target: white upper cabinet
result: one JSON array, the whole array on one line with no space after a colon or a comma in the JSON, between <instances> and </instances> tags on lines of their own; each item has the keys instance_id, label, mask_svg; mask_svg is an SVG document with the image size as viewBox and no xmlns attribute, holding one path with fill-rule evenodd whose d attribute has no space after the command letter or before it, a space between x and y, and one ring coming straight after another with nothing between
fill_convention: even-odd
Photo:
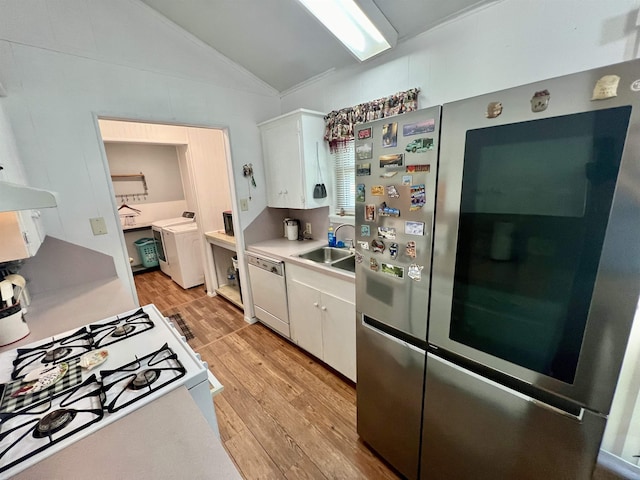
<instances>
[{"instance_id":1,"label":"white upper cabinet","mask_svg":"<svg viewBox=\"0 0 640 480\"><path fill-rule=\"evenodd\" d=\"M328 166L329 161L328 148L323 138L325 125L323 113L300 109L259 124L261 132L267 191L267 203L269 207L303 209L317 208L329 205L332 197L331 180L333 176ZM314 198L315 185L324 182L326 193L325 198Z\"/></svg>"}]
</instances>

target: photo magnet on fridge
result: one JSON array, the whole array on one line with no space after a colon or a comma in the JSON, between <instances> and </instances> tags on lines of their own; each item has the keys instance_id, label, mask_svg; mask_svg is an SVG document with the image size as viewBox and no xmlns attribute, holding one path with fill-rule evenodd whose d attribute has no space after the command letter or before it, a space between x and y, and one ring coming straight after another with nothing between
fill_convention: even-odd
<instances>
[{"instance_id":1,"label":"photo magnet on fridge","mask_svg":"<svg viewBox=\"0 0 640 480\"><path fill-rule=\"evenodd\" d=\"M381 271L386 274L399 278L403 278L404 276L404 268L400 266L397 266L385 263L381 263Z\"/></svg>"},{"instance_id":2,"label":"photo magnet on fridge","mask_svg":"<svg viewBox=\"0 0 640 480\"><path fill-rule=\"evenodd\" d=\"M398 130L397 123L390 123L382 126L382 147L397 147L397 132Z\"/></svg>"},{"instance_id":3,"label":"photo magnet on fridge","mask_svg":"<svg viewBox=\"0 0 640 480\"><path fill-rule=\"evenodd\" d=\"M365 200L366 192L366 188L364 184L357 184L356 187L356 194L355 201L358 202L364 202Z\"/></svg>"},{"instance_id":4,"label":"photo magnet on fridge","mask_svg":"<svg viewBox=\"0 0 640 480\"><path fill-rule=\"evenodd\" d=\"M428 133L434 132L435 128L435 119L429 119L425 121L408 124L403 125L403 136L410 136L419 134Z\"/></svg>"},{"instance_id":5,"label":"photo magnet on fridge","mask_svg":"<svg viewBox=\"0 0 640 480\"><path fill-rule=\"evenodd\" d=\"M396 238L396 229L392 227L379 226L378 229L378 237L386 239L390 239L392 240Z\"/></svg>"},{"instance_id":6,"label":"photo magnet on fridge","mask_svg":"<svg viewBox=\"0 0 640 480\"><path fill-rule=\"evenodd\" d=\"M358 164L356 168L356 176L367 176L371 174L371 164L369 163L361 163L363 164Z\"/></svg>"},{"instance_id":7,"label":"photo magnet on fridge","mask_svg":"<svg viewBox=\"0 0 640 480\"><path fill-rule=\"evenodd\" d=\"M376 196L383 196L385 191L384 188L385 187L381 185L371 186L371 195Z\"/></svg>"},{"instance_id":8,"label":"photo magnet on fridge","mask_svg":"<svg viewBox=\"0 0 640 480\"><path fill-rule=\"evenodd\" d=\"M410 188L411 196L410 211L415 211L420 209L424 206L426 201L425 188L425 184L420 184L418 185L412 185Z\"/></svg>"},{"instance_id":9,"label":"photo magnet on fridge","mask_svg":"<svg viewBox=\"0 0 640 480\"><path fill-rule=\"evenodd\" d=\"M379 156L380 168L400 166L404 165L403 164L403 154L392 154L388 155Z\"/></svg>"},{"instance_id":10,"label":"photo magnet on fridge","mask_svg":"<svg viewBox=\"0 0 640 480\"><path fill-rule=\"evenodd\" d=\"M409 235L413 235L420 236L424 235L424 222L409 221L405 221L405 234ZM408 242L410 243L414 243L414 249L415 247L415 242Z\"/></svg>"},{"instance_id":11,"label":"photo magnet on fridge","mask_svg":"<svg viewBox=\"0 0 640 480\"><path fill-rule=\"evenodd\" d=\"M389 198L398 198L401 196L400 195L395 185L388 185L387 188L387 194Z\"/></svg>"},{"instance_id":12,"label":"photo magnet on fridge","mask_svg":"<svg viewBox=\"0 0 640 480\"><path fill-rule=\"evenodd\" d=\"M360 235L363 237L369 237L370 235L370 226L368 225L361 225L360 230Z\"/></svg>"},{"instance_id":13,"label":"photo magnet on fridge","mask_svg":"<svg viewBox=\"0 0 640 480\"><path fill-rule=\"evenodd\" d=\"M402 185L405 186L410 186L413 182L413 177L410 175L404 175L402 178Z\"/></svg>"},{"instance_id":14,"label":"photo magnet on fridge","mask_svg":"<svg viewBox=\"0 0 640 480\"><path fill-rule=\"evenodd\" d=\"M359 130L358 133L358 139L361 140L366 139L371 137L372 131L371 127L368 128Z\"/></svg>"},{"instance_id":15,"label":"photo magnet on fridge","mask_svg":"<svg viewBox=\"0 0 640 480\"><path fill-rule=\"evenodd\" d=\"M355 146L356 161L372 159L373 149L373 143L368 143L364 144Z\"/></svg>"},{"instance_id":16,"label":"photo magnet on fridge","mask_svg":"<svg viewBox=\"0 0 640 480\"><path fill-rule=\"evenodd\" d=\"M367 204L365 207L365 221L371 222L375 221L375 217L376 205L374 204Z\"/></svg>"}]
</instances>

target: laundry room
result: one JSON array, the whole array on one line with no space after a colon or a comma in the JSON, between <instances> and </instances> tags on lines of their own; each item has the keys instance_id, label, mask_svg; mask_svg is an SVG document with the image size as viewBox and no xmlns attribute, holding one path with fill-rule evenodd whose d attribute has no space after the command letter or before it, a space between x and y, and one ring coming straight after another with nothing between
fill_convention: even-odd
<instances>
[{"instance_id":1,"label":"laundry room","mask_svg":"<svg viewBox=\"0 0 640 480\"><path fill-rule=\"evenodd\" d=\"M223 211L229 211L231 202L228 185L224 175L216 175L216 189L197 187L198 179L212 179L211 171L227 173L224 145L224 135L221 130L101 119L99 123L104 143L105 155L130 265L133 275L159 269L184 289L195 287L204 284L209 271L213 270L213 259L208 248L203 247L199 232L223 229Z\"/></svg>"}]
</instances>

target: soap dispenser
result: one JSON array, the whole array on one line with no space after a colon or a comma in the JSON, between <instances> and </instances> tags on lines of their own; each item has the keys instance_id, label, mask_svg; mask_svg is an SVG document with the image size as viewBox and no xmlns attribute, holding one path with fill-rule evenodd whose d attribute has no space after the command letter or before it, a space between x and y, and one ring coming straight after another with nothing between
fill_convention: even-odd
<instances>
[{"instance_id":1,"label":"soap dispenser","mask_svg":"<svg viewBox=\"0 0 640 480\"><path fill-rule=\"evenodd\" d=\"M336 245L336 239L334 229L332 225L330 225L328 229L328 243L330 247L335 247Z\"/></svg>"}]
</instances>

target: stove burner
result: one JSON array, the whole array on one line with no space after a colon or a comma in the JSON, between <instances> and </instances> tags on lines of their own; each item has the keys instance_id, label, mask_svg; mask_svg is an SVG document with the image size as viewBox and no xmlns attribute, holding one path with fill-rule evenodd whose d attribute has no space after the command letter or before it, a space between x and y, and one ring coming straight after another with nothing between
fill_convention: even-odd
<instances>
[{"instance_id":1,"label":"stove burner","mask_svg":"<svg viewBox=\"0 0 640 480\"><path fill-rule=\"evenodd\" d=\"M128 335L131 332L135 329L135 326L130 324L124 324L126 325L117 326L112 333L113 338L114 337L120 337Z\"/></svg>"},{"instance_id":2,"label":"stove burner","mask_svg":"<svg viewBox=\"0 0 640 480\"><path fill-rule=\"evenodd\" d=\"M40 419L33 432L33 436L36 438L45 438L65 428L74 418L77 412L75 410L59 409L51 412Z\"/></svg>"},{"instance_id":3,"label":"stove burner","mask_svg":"<svg viewBox=\"0 0 640 480\"><path fill-rule=\"evenodd\" d=\"M159 370L155 369L147 369L143 370L136 374L135 378L128 384L128 388L132 390L139 390L149 386L156 381L159 377Z\"/></svg>"},{"instance_id":4,"label":"stove burner","mask_svg":"<svg viewBox=\"0 0 640 480\"><path fill-rule=\"evenodd\" d=\"M48 363L56 361L68 355L72 352L72 348L58 347L57 348L47 351L44 356L42 360L43 363Z\"/></svg>"}]
</instances>

